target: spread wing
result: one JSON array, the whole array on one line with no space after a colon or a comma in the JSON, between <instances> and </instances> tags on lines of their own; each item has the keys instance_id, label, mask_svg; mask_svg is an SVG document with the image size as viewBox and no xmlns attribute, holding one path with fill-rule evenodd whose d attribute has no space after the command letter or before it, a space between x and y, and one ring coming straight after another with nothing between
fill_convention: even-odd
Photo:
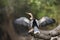
<instances>
[{"instance_id":1,"label":"spread wing","mask_svg":"<svg viewBox=\"0 0 60 40\"><path fill-rule=\"evenodd\" d=\"M39 21L39 25L41 26L45 26L55 23L55 19L54 19L47 17L42 17Z\"/></svg>"},{"instance_id":2,"label":"spread wing","mask_svg":"<svg viewBox=\"0 0 60 40\"><path fill-rule=\"evenodd\" d=\"M21 25L25 26L29 26L30 20L28 18L24 17L19 17L21 18L17 18L15 21L15 23Z\"/></svg>"}]
</instances>

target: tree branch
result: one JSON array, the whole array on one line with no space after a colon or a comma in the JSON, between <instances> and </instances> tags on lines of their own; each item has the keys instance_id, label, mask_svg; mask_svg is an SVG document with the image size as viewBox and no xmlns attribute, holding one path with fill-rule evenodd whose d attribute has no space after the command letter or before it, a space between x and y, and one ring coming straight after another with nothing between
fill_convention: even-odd
<instances>
[{"instance_id":1,"label":"tree branch","mask_svg":"<svg viewBox=\"0 0 60 40\"><path fill-rule=\"evenodd\" d=\"M40 30L40 34L35 34L35 37L38 38L46 39L50 39L52 37L58 36L60 33L60 25L57 26L57 27L53 29L48 31L44 30Z\"/></svg>"}]
</instances>

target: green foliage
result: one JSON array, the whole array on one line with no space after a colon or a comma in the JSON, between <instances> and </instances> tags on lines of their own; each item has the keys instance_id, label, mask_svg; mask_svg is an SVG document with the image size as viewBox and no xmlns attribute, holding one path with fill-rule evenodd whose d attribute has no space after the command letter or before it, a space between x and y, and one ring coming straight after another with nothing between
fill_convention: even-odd
<instances>
[{"instance_id":1,"label":"green foliage","mask_svg":"<svg viewBox=\"0 0 60 40\"><path fill-rule=\"evenodd\" d=\"M8 0L0 0L0 6L3 6L1 7L8 5Z\"/></svg>"},{"instance_id":2,"label":"green foliage","mask_svg":"<svg viewBox=\"0 0 60 40\"><path fill-rule=\"evenodd\" d=\"M32 0L28 3L30 7L30 9L31 9L33 14L38 14L36 16L38 17L36 18L41 18L43 16L47 16L56 18L58 10L57 12L57 8L55 4L56 4L56 0Z\"/></svg>"},{"instance_id":3,"label":"green foliage","mask_svg":"<svg viewBox=\"0 0 60 40\"><path fill-rule=\"evenodd\" d=\"M26 14L24 13L28 12L32 12L35 18L36 17L38 19L39 19L44 16L48 16L52 18L56 19L56 22L57 20L60 24L60 0L0 0L0 11L1 9L0 14L2 10L2 12L4 11L2 9L4 8L7 9L8 13L7 11L8 14L12 13L13 10L14 12L13 16L14 15L16 14L17 17L24 16L26 16ZM5 8L5 7L6 7L7 8Z\"/></svg>"},{"instance_id":4,"label":"green foliage","mask_svg":"<svg viewBox=\"0 0 60 40\"><path fill-rule=\"evenodd\" d=\"M59 24L60 22L60 15L59 17L60 13L60 7L59 9L60 5L60 1L58 0L30 0L28 3L28 4L30 7L30 9L37 19L39 19L44 16L48 16L55 19ZM50 29L51 29L55 27L56 25L55 23L55 26L51 27L53 26L49 27L47 28Z\"/></svg>"}]
</instances>

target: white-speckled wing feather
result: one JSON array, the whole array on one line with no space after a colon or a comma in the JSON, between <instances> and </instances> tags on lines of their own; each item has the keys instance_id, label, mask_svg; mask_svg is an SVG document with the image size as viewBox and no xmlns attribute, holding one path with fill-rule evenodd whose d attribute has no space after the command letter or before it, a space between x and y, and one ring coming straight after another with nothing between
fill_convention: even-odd
<instances>
[{"instance_id":1,"label":"white-speckled wing feather","mask_svg":"<svg viewBox=\"0 0 60 40\"><path fill-rule=\"evenodd\" d=\"M21 18L17 18L15 21L15 23L21 25L25 26L29 26L30 24L30 20L28 18L24 17L19 17Z\"/></svg>"}]
</instances>

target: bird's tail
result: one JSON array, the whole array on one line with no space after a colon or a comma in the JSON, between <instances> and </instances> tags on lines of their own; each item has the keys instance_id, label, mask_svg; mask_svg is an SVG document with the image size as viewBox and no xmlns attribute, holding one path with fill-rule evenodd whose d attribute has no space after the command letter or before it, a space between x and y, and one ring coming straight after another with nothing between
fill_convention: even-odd
<instances>
[{"instance_id":1,"label":"bird's tail","mask_svg":"<svg viewBox=\"0 0 60 40\"><path fill-rule=\"evenodd\" d=\"M36 33L40 34L40 31L39 30L35 25L34 30L34 34L38 34Z\"/></svg>"}]
</instances>

